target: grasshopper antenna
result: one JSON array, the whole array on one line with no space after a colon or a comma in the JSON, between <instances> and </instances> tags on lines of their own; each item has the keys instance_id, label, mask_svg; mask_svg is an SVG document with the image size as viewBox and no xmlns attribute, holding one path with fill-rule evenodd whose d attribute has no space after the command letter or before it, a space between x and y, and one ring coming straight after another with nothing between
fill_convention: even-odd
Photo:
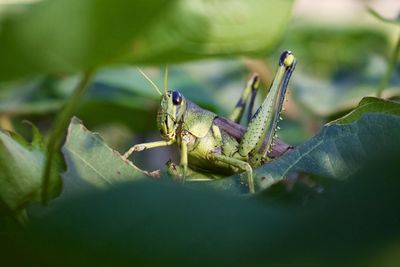
<instances>
[{"instance_id":1,"label":"grasshopper antenna","mask_svg":"<svg viewBox=\"0 0 400 267\"><path fill-rule=\"evenodd\" d=\"M150 83L156 90L161 96L162 94L161 92L155 83L142 71L138 66L137 69L146 80L150 82Z\"/></svg>"},{"instance_id":2,"label":"grasshopper antenna","mask_svg":"<svg viewBox=\"0 0 400 267\"><path fill-rule=\"evenodd\" d=\"M168 76L168 66L167 64L165 68L164 79L164 92L166 95L167 90Z\"/></svg>"}]
</instances>

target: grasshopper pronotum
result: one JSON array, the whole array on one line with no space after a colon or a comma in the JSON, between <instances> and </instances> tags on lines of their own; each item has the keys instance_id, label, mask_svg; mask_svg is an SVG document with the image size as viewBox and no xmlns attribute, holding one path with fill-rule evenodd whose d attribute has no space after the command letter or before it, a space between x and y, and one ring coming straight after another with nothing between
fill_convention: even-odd
<instances>
[{"instance_id":1,"label":"grasshopper pronotum","mask_svg":"<svg viewBox=\"0 0 400 267\"><path fill-rule=\"evenodd\" d=\"M288 83L296 64L296 59L290 51L286 51L281 54L277 71L267 96L257 111L253 114L249 113L249 121L246 129L239 124L247 101L250 101L249 112L251 112L257 90L259 86L259 78L256 73L251 77L243 91L242 95L228 119L219 116L198 106L187 99L178 91L167 91L167 68L165 72L164 89L163 95L155 84L142 72L141 72L151 83L161 95L161 101L157 116L157 125L164 140L134 145L124 154L124 158L128 158L132 153L152 148L177 144L180 149L180 166L171 165L175 174L185 179L189 172L193 175L204 172L224 174L228 175L238 172L246 172L247 176L249 189L251 193L255 192L252 168L259 166L273 158L274 152L272 148L275 142L275 133L279 119ZM275 151L275 155L285 151Z\"/></svg>"}]
</instances>

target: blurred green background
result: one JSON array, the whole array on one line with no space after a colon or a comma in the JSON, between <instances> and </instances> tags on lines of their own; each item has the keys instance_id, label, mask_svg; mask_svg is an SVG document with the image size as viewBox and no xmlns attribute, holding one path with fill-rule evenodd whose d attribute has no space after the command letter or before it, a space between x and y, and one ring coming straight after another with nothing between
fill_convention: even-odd
<instances>
[{"instance_id":1,"label":"blurred green background","mask_svg":"<svg viewBox=\"0 0 400 267\"><path fill-rule=\"evenodd\" d=\"M72 258L62 264L69 265L81 260L79 265L98 264L112 265L115 258L119 264L138 262L147 265L197 264L265 265L327 266L331 265L388 266L399 261L398 208L393 206L397 192L389 187L396 172L398 125L400 90L400 66L398 57L393 59L400 32L398 18L400 7L398 1L365 1L269 0L233 1L189 0L161 1L52 0L34 1L0 0L0 128L22 135L1 136L0 167L0 215L28 210L33 222L33 243L27 242L25 234L18 236L8 216L0 217L1 252L26 255L27 261L11 259L11 263L26 265L30 260L52 265L65 254ZM279 55L284 50L293 50L298 62L288 93L278 136L287 143L299 147L296 152L256 172L282 178L291 170L314 174L294 186L279 184L251 199L229 195L233 178L214 183L228 192L210 190L206 187L182 188L178 185L153 184L126 185L133 191L111 186L111 197L82 164L71 153L84 141L92 145L81 151L81 156L90 160L93 168L108 178L108 169L118 168L131 183L129 171L107 157L106 145L122 154L133 144L161 139L155 126L159 96L135 68L139 65L158 86L162 87L164 66L169 65L168 89L181 91L188 99L222 116L227 116L236 103L247 78L253 72L260 73L264 89L268 88L277 66ZM75 99L77 107L73 112L91 132L97 132L101 138L78 131L79 122L72 123L63 152L66 165L58 163L55 172L63 175L64 186L59 197L49 208L27 204L40 202L42 170L47 156L45 145L68 99ZM163 169L167 159L177 160L177 149L173 147L146 151L131 158L135 165L147 170ZM71 98L84 74L93 71L88 88L79 99ZM369 162L369 155L390 158L392 165L386 168L384 159L363 173L361 162ZM381 95L385 100L368 99L358 105L365 96L377 96L391 62L394 68ZM351 238L352 231L373 215L381 216L382 221L373 220ZM359 119L358 114L334 122L357 107L356 113L376 112ZM217 217L226 210L233 221L230 228L224 228L231 220ZM231 256L239 251L252 257L247 261ZM366 8L371 8L392 22L381 21ZM383 209L367 209L374 201L387 206ZM22 120L28 120L37 126L44 139L28 125ZM332 211L326 220L322 220L325 203ZM282 251L288 243L298 244L288 246L289 257L285 260ZM163 209L154 208L154 200L167 203ZM118 221L106 219L114 213L113 207L117 207ZM388 183L374 185L378 175ZM63 225L60 221L70 219L64 214L71 214L71 224ZM269 188L268 181L260 181L260 189ZM337 217L348 215L350 226ZM352 176L350 185L337 182ZM192 210L198 215L184 223ZM323 148L311 149L320 139ZM335 222L346 224L337 229L332 226ZM363 188L361 178L370 173ZM328 226L314 233L320 226L315 221ZM342 197L351 203L346 210ZM68 187L68 180L74 180L75 186ZM85 185L91 193L79 191ZM153 236L152 229L160 236L160 241ZM258 104L267 93L263 89ZM141 233L140 227L147 227L146 234ZM151 220L150 227L140 220ZM381 230L388 221L388 232ZM64 141L65 130L58 138ZM38 244L42 251L31 249ZM214 230L214 217L219 222ZM101 256L105 249L108 260ZM374 177L370 172L381 170ZM205 237L212 237L214 246ZM190 252L197 251L191 259Z\"/></svg>"}]
</instances>

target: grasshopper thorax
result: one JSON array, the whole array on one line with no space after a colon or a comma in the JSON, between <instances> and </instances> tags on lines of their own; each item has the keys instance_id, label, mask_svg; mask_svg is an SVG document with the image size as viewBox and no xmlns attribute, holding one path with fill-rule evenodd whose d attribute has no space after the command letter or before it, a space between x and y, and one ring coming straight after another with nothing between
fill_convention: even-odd
<instances>
[{"instance_id":1,"label":"grasshopper thorax","mask_svg":"<svg viewBox=\"0 0 400 267\"><path fill-rule=\"evenodd\" d=\"M182 94L178 91L167 91L161 96L161 100L159 108L157 115L157 125L160 131L162 137L166 140L174 140L176 137L176 132L179 125L181 121L186 106L186 102Z\"/></svg>"}]
</instances>

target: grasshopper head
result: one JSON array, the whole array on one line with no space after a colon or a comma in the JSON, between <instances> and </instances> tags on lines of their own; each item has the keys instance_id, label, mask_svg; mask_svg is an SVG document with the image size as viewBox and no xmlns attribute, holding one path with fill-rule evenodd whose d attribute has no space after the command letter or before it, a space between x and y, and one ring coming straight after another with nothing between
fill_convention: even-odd
<instances>
[{"instance_id":1,"label":"grasshopper head","mask_svg":"<svg viewBox=\"0 0 400 267\"><path fill-rule=\"evenodd\" d=\"M182 95L179 91L167 91L168 67L165 68L164 87L164 93L163 95L157 86L139 67L138 71L142 74L145 79L147 79L154 88L161 96L161 100L159 108L157 115L157 125L163 138L168 141L171 140L175 140L176 136L176 132L179 125L183 116L184 112L186 108L186 101Z\"/></svg>"},{"instance_id":2,"label":"grasshopper head","mask_svg":"<svg viewBox=\"0 0 400 267\"><path fill-rule=\"evenodd\" d=\"M163 138L167 140L171 140L175 139L176 135L176 131L178 127L185 109L186 102L182 94L178 91L169 91L162 95L160 105L157 116L157 125Z\"/></svg>"}]
</instances>

